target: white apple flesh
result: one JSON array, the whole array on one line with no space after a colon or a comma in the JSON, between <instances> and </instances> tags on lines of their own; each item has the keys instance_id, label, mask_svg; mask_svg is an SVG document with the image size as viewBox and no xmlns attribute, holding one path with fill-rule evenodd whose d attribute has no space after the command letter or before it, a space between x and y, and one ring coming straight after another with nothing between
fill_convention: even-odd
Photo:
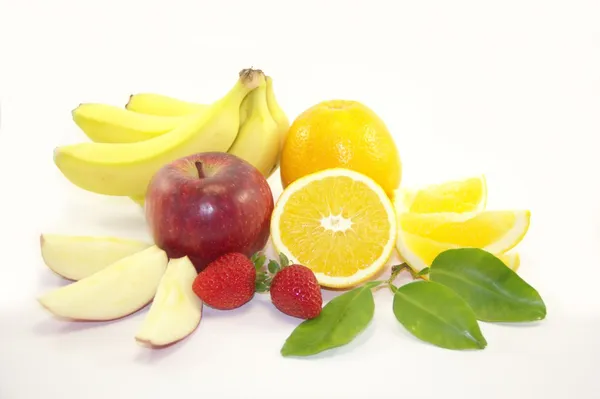
<instances>
[{"instance_id":1,"label":"white apple flesh","mask_svg":"<svg viewBox=\"0 0 600 399\"><path fill-rule=\"evenodd\" d=\"M121 259L90 276L54 290L42 296L38 299L41 305L58 317L82 321L106 321L118 319L134 313L144 307L152 301L168 263L168 258L164 251L154 245L134 254Z\"/></svg>"},{"instance_id":2,"label":"white apple flesh","mask_svg":"<svg viewBox=\"0 0 600 399\"><path fill-rule=\"evenodd\" d=\"M170 260L165 273L162 278L151 306L135 338L138 342L153 348L160 348L169 346L182 340L191 334L199 325L202 315L203 303L192 290L192 286L197 274L196 269L187 256Z\"/></svg>"},{"instance_id":3,"label":"white apple flesh","mask_svg":"<svg viewBox=\"0 0 600 399\"><path fill-rule=\"evenodd\" d=\"M41 234L40 239L41 254L45 264L55 273L67 279L76 281L87 277L105 268L115 262L130 255L134 254L151 246L151 244L137 240L106 236L76 236L56 234Z\"/></svg>"}]
</instances>

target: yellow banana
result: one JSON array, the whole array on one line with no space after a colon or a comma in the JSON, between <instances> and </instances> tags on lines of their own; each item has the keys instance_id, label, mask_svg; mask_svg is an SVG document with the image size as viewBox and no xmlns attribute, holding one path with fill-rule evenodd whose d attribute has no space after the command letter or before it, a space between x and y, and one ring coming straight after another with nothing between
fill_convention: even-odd
<instances>
[{"instance_id":1,"label":"yellow banana","mask_svg":"<svg viewBox=\"0 0 600 399\"><path fill-rule=\"evenodd\" d=\"M232 146L228 152L245 160L257 168L265 177L269 177L273 170L273 166L277 163L278 155L280 151L279 142L279 127L271 115L267 104L266 83L265 81L247 96L248 105L246 117L244 122L240 127L238 134Z\"/></svg>"},{"instance_id":2,"label":"yellow banana","mask_svg":"<svg viewBox=\"0 0 600 399\"><path fill-rule=\"evenodd\" d=\"M170 116L181 116L196 112L200 110L206 109L207 105L182 100L172 97L160 94L150 93L141 93L139 94L131 95L129 101L126 106L127 109L141 113L153 115ZM267 85L267 103L271 114L273 118L280 127L280 147L282 147L290 125L288 118L279 105L276 99L273 88L273 82L271 76L265 76ZM248 107L242 104L241 111L242 123L245 116L244 110Z\"/></svg>"},{"instance_id":3,"label":"yellow banana","mask_svg":"<svg viewBox=\"0 0 600 399\"><path fill-rule=\"evenodd\" d=\"M278 154L277 160L269 174L270 176L279 167L281 151L286 137L289 130L290 123L286 115L279 105L276 99L273 88L272 78L269 76L265 76L267 85L266 91L267 97L267 102L271 115L278 125L279 129L279 136L280 150Z\"/></svg>"},{"instance_id":4,"label":"yellow banana","mask_svg":"<svg viewBox=\"0 0 600 399\"><path fill-rule=\"evenodd\" d=\"M59 147L54 150L54 162L68 180L83 189L100 194L141 198L145 193L150 179L164 165L177 159L197 152L214 151L227 151L235 140L239 127L240 105L246 95L264 81L264 75L260 70L246 69L240 72L238 80L228 93L214 103L207 110L192 115L172 131L151 139L134 143L84 143Z\"/></svg>"},{"instance_id":5,"label":"yellow banana","mask_svg":"<svg viewBox=\"0 0 600 399\"><path fill-rule=\"evenodd\" d=\"M240 106L240 117L239 122L240 128L244 124L250 112L252 105L250 100L251 96L250 94L254 91L251 91L243 100ZM145 204L145 195L130 196L130 198L137 204L143 208ZM274 171L277 165L275 165ZM239 129L238 134L239 136ZM186 116L181 116L184 117ZM237 135L236 138L237 140Z\"/></svg>"},{"instance_id":6,"label":"yellow banana","mask_svg":"<svg viewBox=\"0 0 600 399\"><path fill-rule=\"evenodd\" d=\"M280 142L280 149L282 149L284 144L285 138L289 130L290 124L288 119L286 115L279 105L274 94L272 78L269 76L265 76L266 82L266 95L268 107L271 114L273 118L277 124L279 128Z\"/></svg>"},{"instance_id":7,"label":"yellow banana","mask_svg":"<svg viewBox=\"0 0 600 399\"><path fill-rule=\"evenodd\" d=\"M143 208L145 205L145 195L139 195L135 196L130 196L130 199L133 201L138 205Z\"/></svg>"},{"instance_id":8,"label":"yellow banana","mask_svg":"<svg viewBox=\"0 0 600 399\"><path fill-rule=\"evenodd\" d=\"M102 143L129 143L143 141L163 134L173 129L183 122L186 116L162 116L142 114L110 105L94 103L85 103L80 105L72 111L73 120L77 125L92 141Z\"/></svg>"},{"instance_id":9,"label":"yellow banana","mask_svg":"<svg viewBox=\"0 0 600 399\"><path fill-rule=\"evenodd\" d=\"M129 101L125 106L126 109L145 114L164 116L181 116L205 110L209 105L195 103L182 100L172 97L164 95L151 93L139 93L130 95Z\"/></svg>"}]
</instances>

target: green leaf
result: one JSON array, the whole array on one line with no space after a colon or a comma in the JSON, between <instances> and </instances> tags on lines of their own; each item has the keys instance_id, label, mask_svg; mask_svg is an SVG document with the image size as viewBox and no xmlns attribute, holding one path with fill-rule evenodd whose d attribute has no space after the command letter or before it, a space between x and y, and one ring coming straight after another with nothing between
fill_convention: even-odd
<instances>
[{"instance_id":1,"label":"green leaf","mask_svg":"<svg viewBox=\"0 0 600 399\"><path fill-rule=\"evenodd\" d=\"M463 299L449 288L434 282L416 281L402 286L396 289L393 301L393 311L396 318L406 329L416 337L424 341L443 348L456 350L475 349L484 349L488 344L481 331L473 311Z\"/></svg>"},{"instance_id":2,"label":"green leaf","mask_svg":"<svg viewBox=\"0 0 600 399\"><path fill-rule=\"evenodd\" d=\"M288 258L284 253L280 253L279 257L280 259L280 264L281 268L288 266L290 263L289 259Z\"/></svg>"},{"instance_id":3,"label":"green leaf","mask_svg":"<svg viewBox=\"0 0 600 399\"><path fill-rule=\"evenodd\" d=\"M430 273L430 269L429 267L425 267L417 273L416 274L417 277L420 277L426 275Z\"/></svg>"},{"instance_id":4,"label":"green leaf","mask_svg":"<svg viewBox=\"0 0 600 399\"><path fill-rule=\"evenodd\" d=\"M268 264L268 271L273 274L277 273L280 269L280 267L278 263L274 260L270 260Z\"/></svg>"},{"instance_id":5,"label":"green leaf","mask_svg":"<svg viewBox=\"0 0 600 399\"><path fill-rule=\"evenodd\" d=\"M296 328L287 339L281 350L282 356L310 356L334 348L348 344L365 329L372 319L374 314L374 301L371 289L382 282L371 282L347 292L329 301L323 308L319 316L313 319L306 320L300 324Z\"/></svg>"},{"instance_id":6,"label":"green leaf","mask_svg":"<svg viewBox=\"0 0 600 399\"><path fill-rule=\"evenodd\" d=\"M476 248L461 248L447 250L439 254L431 264L429 276L430 280L444 285L452 289L466 301L474 311L478 320L492 322L524 322L544 319L546 315L546 306L539 293L499 259L485 250Z\"/></svg>"}]
</instances>

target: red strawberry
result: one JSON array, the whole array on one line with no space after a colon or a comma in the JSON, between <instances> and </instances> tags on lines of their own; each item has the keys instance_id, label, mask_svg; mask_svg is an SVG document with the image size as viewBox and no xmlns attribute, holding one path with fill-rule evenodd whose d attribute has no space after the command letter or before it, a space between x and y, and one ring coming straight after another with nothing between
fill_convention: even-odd
<instances>
[{"instance_id":1,"label":"red strawberry","mask_svg":"<svg viewBox=\"0 0 600 399\"><path fill-rule=\"evenodd\" d=\"M241 253L230 253L222 256L207 265L205 269L198 274L194 281L192 288L195 293L204 303L213 308L221 310L228 310L240 307L252 299L255 289L256 270L254 265L250 259Z\"/></svg>"},{"instance_id":2,"label":"red strawberry","mask_svg":"<svg viewBox=\"0 0 600 399\"><path fill-rule=\"evenodd\" d=\"M304 319L310 319L316 317L320 314L322 306L322 296L319 284L312 270L305 266L297 264L283 267L273 276L270 286L270 291L271 299L275 307L285 314Z\"/></svg>"}]
</instances>

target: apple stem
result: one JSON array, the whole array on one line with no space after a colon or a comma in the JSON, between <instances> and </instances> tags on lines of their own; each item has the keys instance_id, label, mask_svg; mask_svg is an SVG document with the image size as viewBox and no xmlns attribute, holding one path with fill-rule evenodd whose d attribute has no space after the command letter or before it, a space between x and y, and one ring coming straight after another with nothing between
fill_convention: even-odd
<instances>
[{"instance_id":1,"label":"apple stem","mask_svg":"<svg viewBox=\"0 0 600 399\"><path fill-rule=\"evenodd\" d=\"M198 174L198 177L201 179L206 177L204 171L203 165L201 161L196 161L195 164Z\"/></svg>"}]
</instances>

